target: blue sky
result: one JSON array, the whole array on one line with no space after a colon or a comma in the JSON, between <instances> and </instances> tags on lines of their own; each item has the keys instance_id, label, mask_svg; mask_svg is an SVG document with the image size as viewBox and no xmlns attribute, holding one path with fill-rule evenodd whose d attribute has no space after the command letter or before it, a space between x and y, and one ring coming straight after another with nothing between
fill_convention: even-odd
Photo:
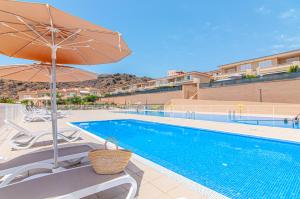
<instances>
[{"instance_id":1,"label":"blue sky","mask_svg":"<svg viewBox=\"0 0 300 199\"><path fill-rule=\"evenodd\" d=\"M132 55L118 63L85 67L85 69L100 73L131 73L140 76L160 77L165 76L167 70L174 69L189 71L195 70L200 71L207 71L216 69L218 65L224 64L240 60L267 55L284 51L300 48L300 0L253 0L249 1L235 0L206 0L153 0L149 1L135 0L78 0L74 1L66 0L52 0L41 2L47 2L56 7L77 16L81 17L94 23L122 33L124 38L133 52ZM0 56L0 64L23 63L27 61Z\"/></svg>"}]
</instances>

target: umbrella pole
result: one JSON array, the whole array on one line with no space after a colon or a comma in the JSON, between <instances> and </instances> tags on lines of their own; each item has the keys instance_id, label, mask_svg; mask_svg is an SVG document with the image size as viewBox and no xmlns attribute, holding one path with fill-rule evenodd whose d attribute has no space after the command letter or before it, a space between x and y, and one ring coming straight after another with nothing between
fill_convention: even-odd
<instances>
[{"instance_id":1,"label":"umbrella pole","mask_svg":"<svg viewBox=\"0 0 300 199\"><path fill-rule=\"evenodd\" d=\"M51 83L50 87L51 97L51 115L52 125L53 141L54 159L54 169L57 168L58 168L58 144L57 129L58 131L57 122L57 113L56 94L56 50L57 50L56 46L54 46L51 48L52 54L52 58L51 77Z\"/></svg>"}]
</instances>

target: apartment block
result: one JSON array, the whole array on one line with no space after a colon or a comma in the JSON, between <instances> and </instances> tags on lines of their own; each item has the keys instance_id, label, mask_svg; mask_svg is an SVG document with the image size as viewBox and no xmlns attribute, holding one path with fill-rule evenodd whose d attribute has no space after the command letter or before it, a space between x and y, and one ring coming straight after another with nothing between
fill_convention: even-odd
<instances>
[{"instance_id":1,"label":"apartment block","mask_svg":"<svg viewBox=\"0 0 300 199\"><path fill-rule=\"evenodd\" d=\"M172 71L168 71L168 75L169 76L152 80L151 80L145 83L142 83L120 87L115 89L111 94L128 93L139 91L143 91L147 90L156 89L164 87L172 87L185 85L190 84L206 83L210 82L211 76L210 74L199 72L194 71L192 72Z\"/></svg>"},{"instance_id":2,"label":"apartment block","mask_svg":"<svg viewBox=\"0 0 300 199\"><path fill-rule=\"evenodd\" d=\"M230 79L239 78L245 75L251 75L262 76L270 74L289 72L288 71L291 65L296 65L300 66L300 50L296 50L262 57L236 62L219 66L218 70L208 72L212 75L214 80L219 81Z\"/></svg>"}]
</instances>

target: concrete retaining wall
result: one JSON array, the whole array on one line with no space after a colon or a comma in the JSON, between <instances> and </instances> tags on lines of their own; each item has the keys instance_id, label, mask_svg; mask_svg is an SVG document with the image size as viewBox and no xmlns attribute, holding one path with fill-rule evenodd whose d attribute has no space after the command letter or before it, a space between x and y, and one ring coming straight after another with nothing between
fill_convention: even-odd
<instances>
[{"instance_id":1,"label":"concrete retaining wall","mask_svg":"<svg viewBox=\"0 0 300 199\"><path fill-rule=\"evenodd\" d=\"M143 104L164 104L171 100L171 99L182 98L183 98L183 94L181 90L179 91L162 92L158 93L140 94L135 95L123 96L122 96L107 98L102 98L101 101L104 102L112 102L118 104L134 104L138 103Z\"/></svg>"},{"instance_id":2,"label":"concrete retaining wall","mask_svg":"<svg viewBox=\"0 0 300 199\"><path fill-rule=\"evenodd\" d=\"M198 99L203 100L211 100L234 101L247 101L260 102L261 99L262 102L285 103L293 103L300 104L300 79L295 80L275 81L267 82L244 84L227 86L215 88L203 88L199 89L198 94Z\"/></svg>"}]
</instances>

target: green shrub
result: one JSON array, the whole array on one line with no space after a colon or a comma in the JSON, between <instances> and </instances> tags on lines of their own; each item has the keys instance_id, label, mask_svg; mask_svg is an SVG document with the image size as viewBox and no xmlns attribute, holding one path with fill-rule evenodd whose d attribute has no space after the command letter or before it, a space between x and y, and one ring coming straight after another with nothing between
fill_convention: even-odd
<instances>
[{"instance_id":1,"label":"green shrub","mask_svg":"<svg viewBox=\"0 0 300 199\"><path fill-rule=\"evenodd\" d=\"M289 74L290 73L298 72L299 70L299 66L297 65L291 65L288 70Z\"/></svg>"},{"instance_id":2,"label":"green shrub","mask_svg":"<svg viewBox=\"0 0 300 199\"><path fill-rule=\"evenodd\" d=\"M69 104L74 104L78 105L83 104L83 99L82 101L81 97L75 96L74 97L68 98L67 101Z\"/></svg>"},{"instance_id":3,"label":"green shrub","mask_svg":"<svg viewBox=\"0 0 300 199\"><path fill-rule=\"evenodd\" d=\"M14 104L15 102L15 100L11 98L3 97L1 98L0 99L0 103L7 103Z\"/></svg>"},{"instance_id":4,"label":"green shrub","mask_svg":"<svg viewBox=\"0 0 300 199\"><path fill-rule=\"evenodd\" d=\"M250 79L257 78L257 75L249 74L248 73L245 77L246 79Z\"/></svg>"},{"instance_id":5,"label":"green shrub","mask_svg":"<svg viewBox=\"0 0 300 199\"><path fill-rule=\"evenodd\" d=\"M57 104L60 105L66 105L67 104L67 100L66 99L58 98L57 99Z\"/></svg>"},{"instance_id":6,"label":"green shrub","mask_svg":"<svg viewBox=\"0 0 300 199\"><path fill-rule=\"evenodd\" d=\"M94 103L100 98L98 96L94 95L88 95L86 96L82 99L86 102L90 103Z\"/></svg>"}]
</instances>

